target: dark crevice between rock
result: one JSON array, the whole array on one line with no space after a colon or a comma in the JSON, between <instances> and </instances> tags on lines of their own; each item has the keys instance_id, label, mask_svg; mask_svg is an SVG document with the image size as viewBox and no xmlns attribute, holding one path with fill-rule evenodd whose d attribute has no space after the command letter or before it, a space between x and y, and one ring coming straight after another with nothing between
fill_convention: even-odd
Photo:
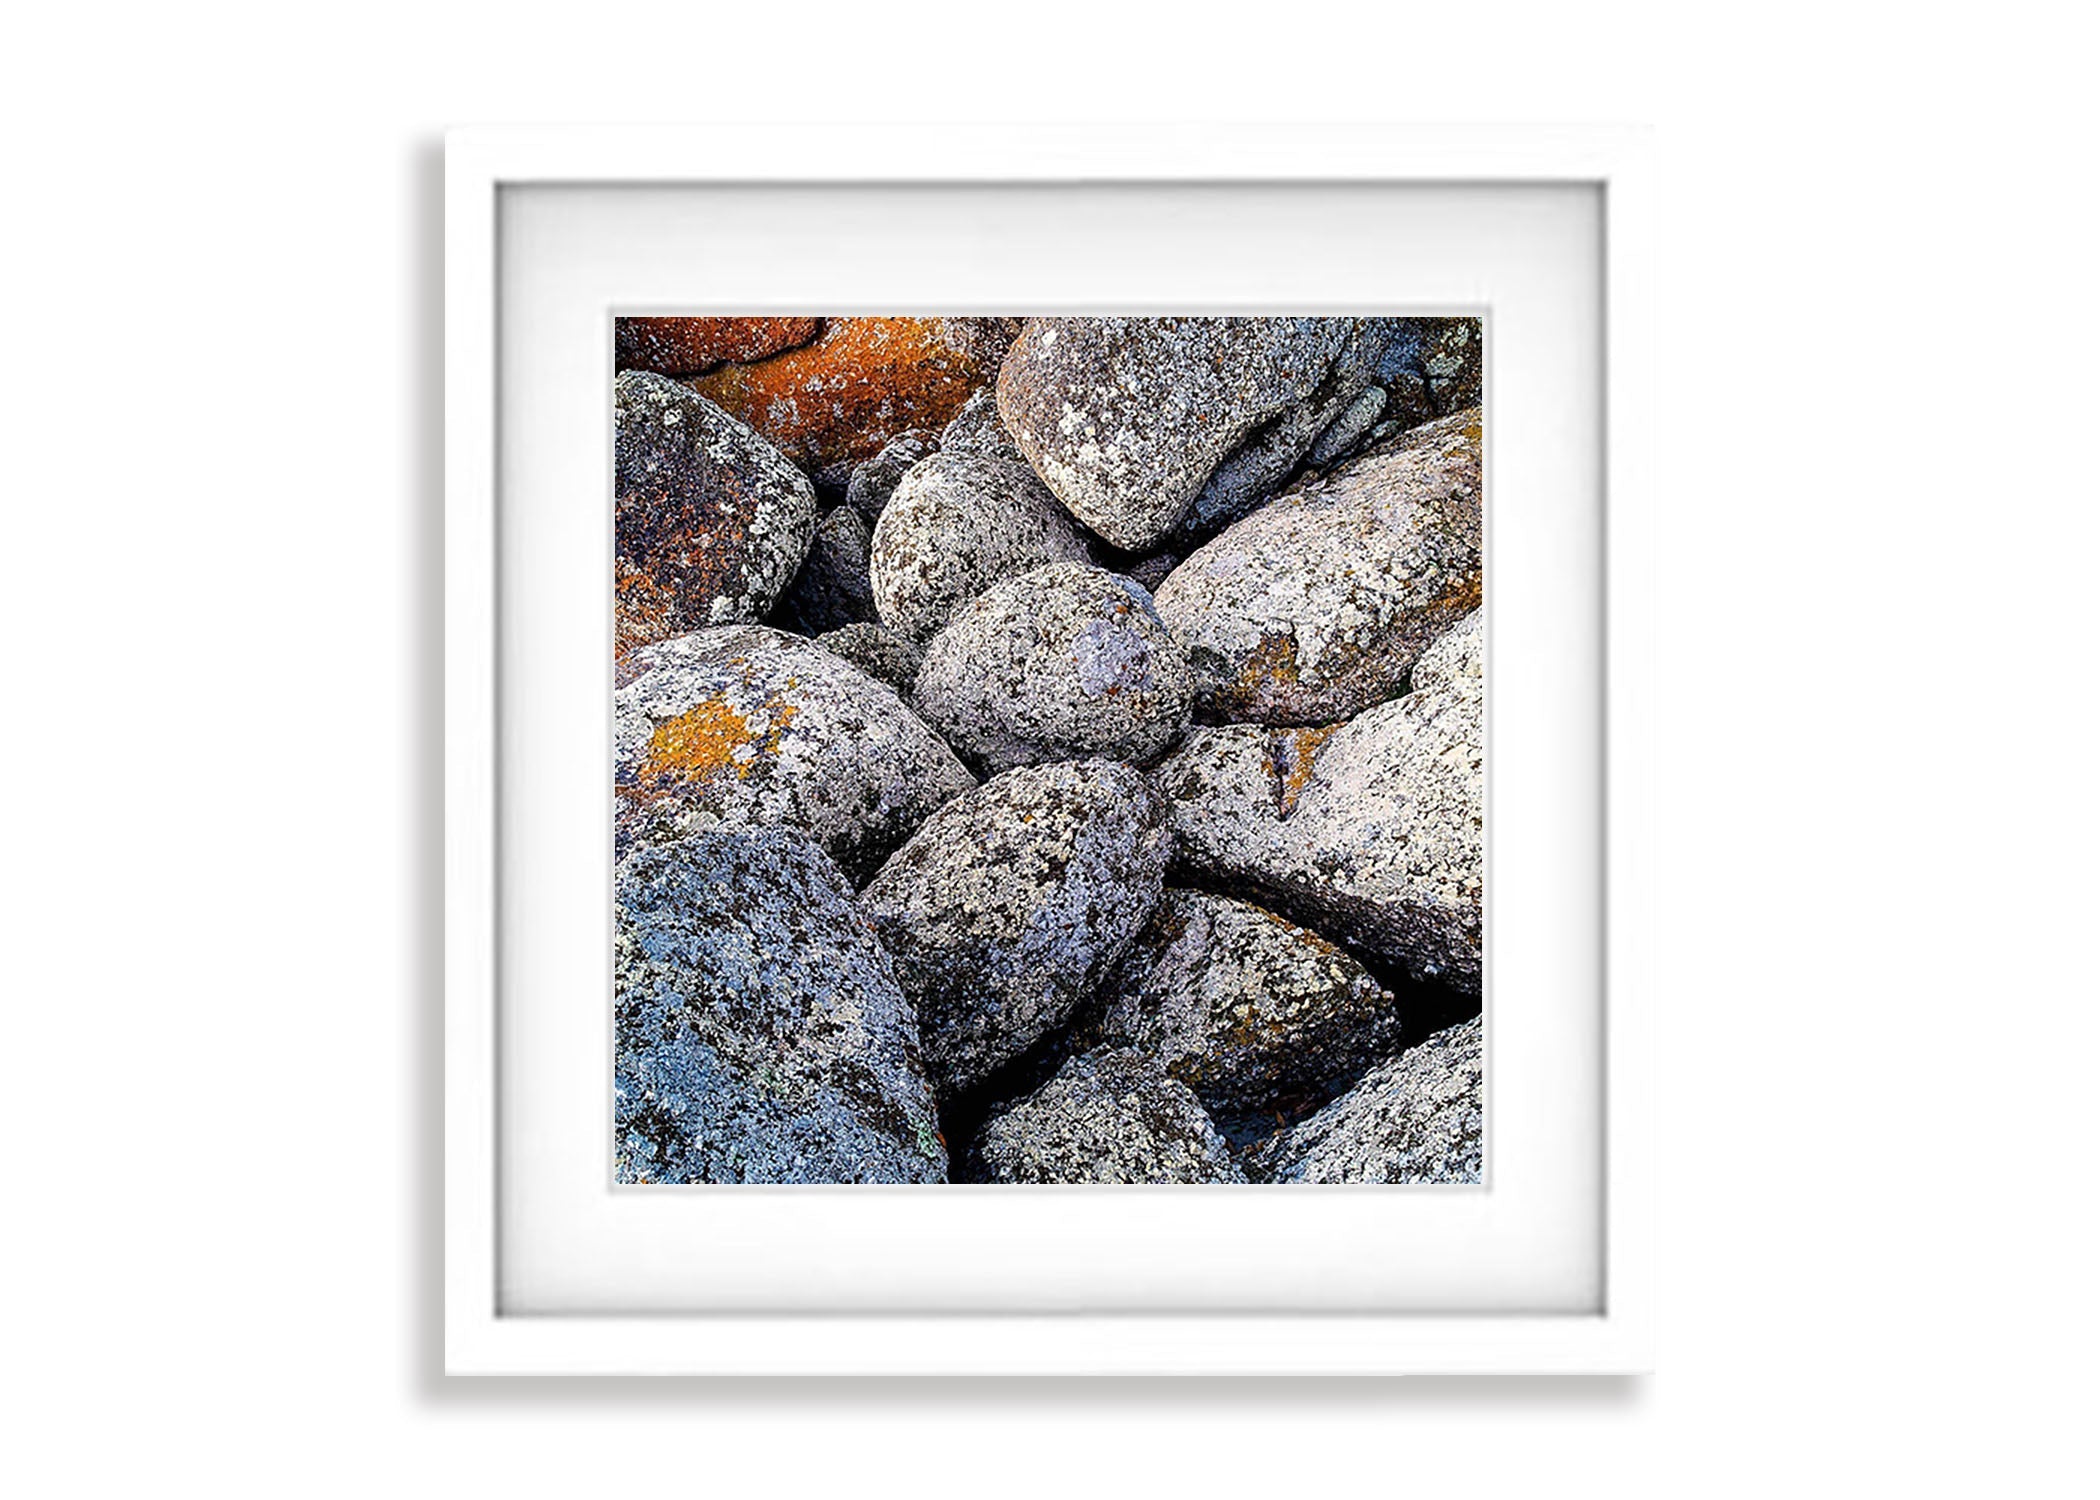
<instances>
[{"instance_id":1,"label":"dark crevice between rock","mask_svg":"<svg viewBox=\"0 0 2100 1500\"><path fill-rule=\"evenodd\" d=\"M1052 1079L1075 1050L1073 1038L1077 1028L1068 1026L1057 1030L976 1085L938 1101L939 1128L949 1150L949 1183L984 1183L992 1180L977 1150L984 1126L993 1115L1030 1096Z\"/></svg>"}]
</instances>

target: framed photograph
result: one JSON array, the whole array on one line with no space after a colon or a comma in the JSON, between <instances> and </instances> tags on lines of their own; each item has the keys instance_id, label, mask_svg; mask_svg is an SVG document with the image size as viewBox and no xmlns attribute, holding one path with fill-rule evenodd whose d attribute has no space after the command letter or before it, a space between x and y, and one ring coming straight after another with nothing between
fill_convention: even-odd
<instances>
[{"instance_id":1,"label":"framed photograph","mask_svg":"<svg viewBox=\"0 0 2100 1500\"><path fill-rule=\"evenodd\" d=\"M1211 1374L1638 1371L1650 1360L1648 980L1643 968L1647 571L1645 177L1640 133L1620 130L708 129L456 131L447 152L447 748L446 1367L454 1374Z\"/></svg>"}]
</instances>

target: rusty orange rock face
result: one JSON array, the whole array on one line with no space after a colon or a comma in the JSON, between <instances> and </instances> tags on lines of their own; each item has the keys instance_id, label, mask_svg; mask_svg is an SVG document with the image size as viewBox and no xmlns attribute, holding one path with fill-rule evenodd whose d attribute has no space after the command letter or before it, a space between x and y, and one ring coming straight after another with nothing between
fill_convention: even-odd
<instances>
[{"instance_id":1,"label":"rusty orange rock face","mask_svg":"<svg viewBox=\"0 0 2100 1500\"><path fill-rule=\"evenodd\" d=\"M767 437L824 484L842 490L853 467L911 428L942 428L976 389L993 379L1014 335L1008 320L989 318L838 318L826 320L822 335L813 343L750 365L728 365L692 381L692 387Z\"/></svg>"},{"instance_id":2,"label":"rusty orange rock face","mask_svg":"<svg viewBox=\"0 0 2100 1500\"><path fill-rule=\"evenodd\" d=\"M749 362L811 343L821 331L822 319L812 317L776 318L630 317L616 319L616 369L636 369L677 376L697 375L723 362Z\"/></svg>"}]
</instances>

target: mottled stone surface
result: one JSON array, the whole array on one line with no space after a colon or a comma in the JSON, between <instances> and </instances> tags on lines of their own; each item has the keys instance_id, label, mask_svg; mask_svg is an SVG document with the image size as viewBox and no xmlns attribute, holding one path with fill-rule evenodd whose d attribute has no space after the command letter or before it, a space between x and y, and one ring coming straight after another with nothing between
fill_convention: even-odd
<instances>
[{"instance_id":1,"label":"mottled stone surface","mask_svg":"<svg viewBox=\"0 0 2100 1500\"><path fill-rule=\"evenodd\" d=\"M624 317L615 320L615 366L621 370L643 370L676 376L699 374L722 362L749 362L812 342L821 330L819 318Z\"/></svg>"},{"instance_id":2,"label":"mottled stone surface","mask_svg":"<svg viewBox=\"0 0 2100 1500\"><path fill-rule=\"evenodd\" d=\"M1396 1059L1371 1070L1354 1088L1319 1112L1254 1149L1246 1160L1251 1176L1281 1183L1473 1184L1483 1180L1483 1055L1481 1019L1477 1017L1434 1035Z\"/></svg>"},{"instance_id":3,"label":"mottled stone surface","mask_svg":"<svg viewBox=\"0 0 2100 1500\"><path fill-rule=\"evenodd\" d=\"M1016 463L943 451L915 465L898 485L873 532L871 570L876 609L883 623L922 642L931 639L958 608L1000 581L1054 561L1089 561L1087 544L1062 508L1030 470Z\"/></svg>"},{"instance_id":4,"label":"mottled stone surface","mask_svg":"<svg viewBox=\"0 0 2100 1500\"><path fill-rule=\"evenodd\" d=\"M999 413L994 385L988 384L973 393L941 432L938 446L941 451L996 459L1026 465L1028 460L1005 427Z\"/></svg>"},{"instance_id":5,"label":"mottled stone surface","mask_svg":"<svg viewBox=\"0 0 2100 1500\"><path fill-rule=\"evenodd\" d=\"M1208 721L1311 725L1345 717L1404 692L1411 667L1430 642L1479 605L1482 597L1482 499L1478 413L1458 416L1408 434L1397 448L1364 453L1325 475L1308 479L1198 549L1170 574L1157 593L1158 612L1185 647L1197 677L1197 716Z\"/></svg>"},{"instance_id":6,"label":"mottled stone surface","mask_svg":"<svg viewBox=\"0 0 2100 1500\"><path fill-rule=\"evenodd\" d=\"M870 532L866 522L851 508L841 504L819 520L808 554L788 591L785 602L796 624L807 633L816 634L875 619L870 577Z\"/></svg>"},{"instance_id":7,"label":"mottled stone surface","mask_svg":"<svg viewBox=\"0 0 2100 1500\"><path fill-rule=\"evenodd\" d=\"M848 481L844 503L852 508L872 530L897 485L910 468L937 450L939 442L934 435L923 430L911 430L889 441L878 453L855 466Z\"/></svg>"},{"instance_id":8,"label":"mottled stone surface","mask_svg":"<svg viewBox=\"0 0 2100 1500\"><path fill-rule=\"evenodd\" d=\"M1196 730L1152 772L1152 783L1172 804L1175 866L1207 885L1221 886L1276 908L1324 934L1399 963L1413 977L1477 993L1480 985L1483 811L1484 624L1477 612L1438 640L1417 664L1415 691L1335 727L1296 731L1241 725Z\"/></svg>"},{"instance_id":9,"label":"mottled stone surface","mask_svg":"<svg viewBox=\"0 0 2100 1500\"><path fill-rule=\"evenodd\" d=\"M1385 320L1333 318L1042 318L1030 320L998 374L998 406L1004 425L1028 460L1074 516L1118 547L1143 552L1168 535L1213 479L1239 499L1279 482L1322 429L1365 385L1383 345Z\"/></svg>"},{"instance_id":10,"label":"mottled stone surface","mask_svg":"<svg viewBox=\"0 0 2100 1500\"><path fill-rule=\"evenodd\" d=\"M1400 1045L1401 1015L1394 997L1353 958L1325 939L1258 906L1214 895L1175 889L1166 893L1140 937L1103 988L1104 1009L1088 1035L1103 1044L1142 1052L1191 1088L1213 1113L1263 1112L1290 1102L1328 1097Z\"/></svg>"},{"instance_id":11,"label":"mottled stone surface","mask_svg":"<svg viewBox=\"0 0 2100 1500\"><path fill-rule=\"evenodd\" d=\"M918 1049L916 1015L896 982L891 961L860 917L841 873L813 842L787 829L716 831L631 853L615 879L615 1171L623 1183L923 1183L944 1181L947 1163L931 1090Z\"/></svg>"},{"instance_id":12,"label":"mottled stone surface","mask_svg":"<svg viewBox=\"0 0 2100 1500\"><path fill-rule=\"evenodd\" d=\"M1193 1093L1146 1058L1127 1052L1095 1052L1071 1059L1048 1085L987 1122L977 1152L993 1181L1009 1183L1172 1184L1245 1182L1225 1141Z\"/></svg>"},{"instance_id":13,"label":"mottled stone surface","mask_svg":"<svg viewBox=\"0 0 2100 1500\"><path fill-rule=\"evenodd\" d=\"M1188 723L1194 688L1183 652L1158 619L1149 593L1129 579L1080 563L1056 563L1004 581L962 607L928 646L912 697L918 712L978 771L996 771L1019 765L1097 756L1143 763L1158 757Z\"/></svg>"},{"instance_id":14,"label":"mottled stone surface","mask_svg":"<svg viewBox=\"0 0 2100 1500\"><path fill-rule=\"evenodd\" d=\"M1164 808L1139 773L1116 762L1091 761L1017 768L946 804L887 862L861 895L861 906L895 960L900 983L918 1007L929 1070L943 1094L969 1088L1068 1021L1135 937L1159 898L1167 851Z\"/></svg>"},{"instance_id":15,"label":"mottled stone surface","mask_svg":"<svg viewBox=\"0 0 2100 1500\"><path fill-rule=\"evenodd\" d=\"M1353 451L1380 421L1389 399L1385 390L1375 386L1361 392L1319 435L1307 454L1309 461L1316 464L1329 464Z\"/></svg>"},{"instance_id":16,"label":"mottled stone surface","mask_svg":"<svg viewBox=\"0 0 2100 1500\"><path fill-rule=\"evenodd\" d=\"M1181 560L1175 553L1167 552L1153 554L1139 559L1128 568L1128 576L1151 592L1155 592Z\"/></svg>"},{"instance_id":17,"label":"mottled stone surface","mask_svg":"<svg viewBox=\"0 0 2100 1500\"><path fill-rule=\"evenodd\" d=\"M1483 405L1484 337L1480 318L1459 318L1415 318L1395 320L1401 333L1386 355L1386 364L1423 377L1434 411L1443 416Z\"/></svg>"},{"instance_id":18,"label":"mottled stone surface","mask_svg":"<svg viewBox=\"0 0 2100 1500\"><path fill-rule=\"evenodd\" d=\"M628 654L619 664L614 701L615 830L622 847L714 827L788 826L810 833L853 881L863 880L940 805L976 785L968 771L888 687L812 641L759 625L703 630Z\"/></svg>"},{"instance_id":19,"label":"mottled stone surface","mask_svg":"<svg viewBox=\"0 0 2100 1500\"><path fill-rule=\"evenodd\" d=\"M816 643L908 698L923 658L923 650L917 643L877 623L857 623L816 636Z\"/></svg>"},{"instance_id":20,"label":"mottled stone surface","mask_svg":"<svg viewBox=\"0 0 2100 1500\"><path fill-rule=\"evenodd\" d=\"M659 375L636 372L615 379L615 652L706 626L756 619L772 607L803 561L815 530L817 507L810 481L751 429L684 387Z\"/></svg>"},{"instance_id":21,"label":"mottled stone surface","mask_svg":"<svg viewBox=\"0 0 2100 1500\"><path fill-rule=\"evenodd\" d=\"M909 430L939 428L953 416L972 391L992 379L1013 337L1003 320L988 318L831 318L816 342L751 365L728 365L694 381L695 388L762 433L835 494L845 491L854 467Z\"/></svg>"}]
</instances>

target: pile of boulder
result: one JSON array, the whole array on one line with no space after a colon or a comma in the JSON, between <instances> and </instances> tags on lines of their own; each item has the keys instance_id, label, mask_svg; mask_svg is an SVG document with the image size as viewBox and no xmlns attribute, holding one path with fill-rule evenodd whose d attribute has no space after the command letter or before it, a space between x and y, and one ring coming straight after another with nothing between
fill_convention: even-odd
<instances>
[{"instance_id":1,"label":"pile of boulder","mask_svg":"<svg viewBox=\"0 0 2100 1500\"><path fill-rule=\"evenodd\" d=\"M1483 718L1481 329L1475 318L631 318L617 320L615 391L615 1167L624 1183L1465 1183L1481 1181Z\"/></svg>"}]
</instances>

